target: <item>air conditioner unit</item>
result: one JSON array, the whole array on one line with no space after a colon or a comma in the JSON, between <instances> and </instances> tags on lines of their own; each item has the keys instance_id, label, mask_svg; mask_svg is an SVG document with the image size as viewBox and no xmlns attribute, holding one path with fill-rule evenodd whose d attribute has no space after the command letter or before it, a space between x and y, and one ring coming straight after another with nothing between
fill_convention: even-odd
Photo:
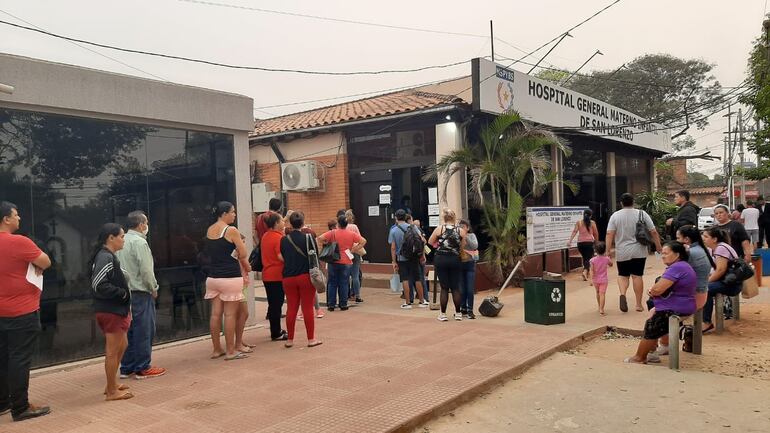
<instances>
[{"instance_id":1,"label":"air conditioner unit","mask_svg":"<svg viewBox=\"0 0 770 433\"><path fill-rule=\"evenodd\" d=\"M317 176L316 161L310 160L306 161L301 161L285 163L281 164L282 187L283 191L301 191L319 188L320 184Z\"/></svg>"},{"instance_id":2,"label":"air conditioner unit","mask_svg":"<svg viewBox=\"0 0 770 433\"><path fill-rule=\"evenodd\" d=\"M269 201L273 198L279 198L279 192L273 191L269 183L254 183L252 186L252 212L257 213L266 212L269 208Z\"/></svg>"}]
</instances>

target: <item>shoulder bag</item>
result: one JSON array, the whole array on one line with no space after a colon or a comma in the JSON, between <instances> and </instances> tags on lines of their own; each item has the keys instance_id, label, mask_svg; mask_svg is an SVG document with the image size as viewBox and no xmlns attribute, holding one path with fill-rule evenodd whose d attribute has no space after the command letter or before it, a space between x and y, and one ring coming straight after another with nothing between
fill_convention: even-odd
<instances>
[{"instance_id":1,"label":"shoulder bag","mask_svg":"<svg viewBox=\"0 0 770 433\"><path fill-rule=\"evenodd\" d=\"M326 244L324 246L318 256L319 261L320 260L328 263L332 263L340 260L340 254L338 245L335 239L335 231L331 231L332 240Z\"/></svg>"},{"instance_id":2,"label":"shoulder bag","mask_svg":"<svg viewBox=\"0 0 770 433\"><path fill-rule=\"evenodd\" d=\"M326 279L317 262L315 251L311 244L311 235L306 234L306 250L309 252L306 254L295 244L291 238L291 234L286 236L288 241L300 255L308 259L310 280L312 284L318 293L323 293L326 289Z\"/></svg>"},{"instance_id":3,"label":"shoulder bag","mask_svg":"<svg viewBox=\"0 0 770 433\"><path fill-rule=\"evenodd\" d=\"M748 263L742 258L733 256L732 252L728 250L733 258L729 260L726 272L722 278L723 283L730 286L733 286L742 282L754 276L754 271Z\"/></svg>"},{"instance_id":4,"label":"shoulder bag","mask_svg":"<svg viewBox=\"0 0 770 433\"><path fill-rule=\"evenodd\" d=\"M640 244L645 246L649 246L653 244L648 228L645 221L643 217L645 211L639 210L639 217L636 223L635 232L635 238Z\"/></svg>"}]
</instances>

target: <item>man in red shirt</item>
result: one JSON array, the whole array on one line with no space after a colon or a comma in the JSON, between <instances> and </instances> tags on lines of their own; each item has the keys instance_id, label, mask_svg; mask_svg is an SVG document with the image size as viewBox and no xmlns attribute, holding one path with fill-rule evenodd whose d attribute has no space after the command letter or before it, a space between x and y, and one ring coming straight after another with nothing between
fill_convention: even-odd
<instances>
[{"instance_id":1,"label":"man in red shirt","mask_svg":"<svg viewBox=\"0 0 770 433\"><path fill-rule=\"evenodd\" d=\"M11 410L13 421L20 421L45 415L50 412L50 407L31 405L28 400L29 372L40 327L40 319L39 314L41 289L27 280L28 269L31 265L38 276L52 264L49 258L28 237L12 234L20 229L20 218L16 205L2 200L0 204L0 251L4 252L0 264L0 416Z\"/></svg>"},{"instance_id":2,"label":"man in red shirt","mask_svg":"<svg viewBox=\"0 0 770 433\"><path fill-rule=\"evenodd\" d=\"M282 204L281 200L276 198L270 199L268 204L269 210L261 214L257 217L256 228L257 237L256 241L256 245L260 245L263 235L270 230L265 221L268 216L273 213L278 213L279 215Z\"/></svg>"}]
</instances>

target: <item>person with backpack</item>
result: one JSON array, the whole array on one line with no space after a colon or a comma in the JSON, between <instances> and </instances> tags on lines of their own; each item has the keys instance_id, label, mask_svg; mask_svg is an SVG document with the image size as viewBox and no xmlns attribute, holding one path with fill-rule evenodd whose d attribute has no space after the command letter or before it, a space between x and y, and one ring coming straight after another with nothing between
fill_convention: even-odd
<instances>
[{"instance_id":1,"label":"person with backpack","mask_svg":"<svg viewBox=\"0 0 770 433\"><path fill-rule=\"evenodd\" d=\"M657 252L661 253L661 246L660 237L651 218L645 211L634 208L634 196L628 193L623 193L620 200L623 207L611 215L607 228L606 245L612 255L614 245L615 258L617 263L618 279L617 278L620 293L619 304L621 312L628 312L626 294L630 281L632 281L636 300L636 312L643 312L642 297L644 290L643 276L650 245L654 245Z\"/></svg>"},{"instance_id":2,"label":"person with backpack","mask_svg":"<svg viewBox=\"0 0 770 433\"><path fill-rule=\"evenodd\" d=\"M448 208L443 208L442 213L443 225L436 227L429 240L430 244L436 247L434 266L441 286L440 307L439 321L447 321L446 311L448 302L448 295L451 290L455 309L454 319L460 322L463 318L461 306L462 294L461 290L462 266L460 255L461 250L465 249L467 231L457 225L457 218L455 212Z\"/></svg>"},{"instance_id":3,"label":"person with backpack","mask_svg":"<svg viewBox=\"0 0 770 433\"><path fill-rule=\"evenodd\" d=\"M353 231L346 230L348 222L344 214L337 218L337 227L317 237L317 247L321 254L319 258L323 260L323 249L325 244L336 244L336 248L339 258L330 263L328 267L327 306L328 311L333 312L338 306L341 311L348 311L348 296L350 288L350 273L352 268L354 255L359 254L366 243L366 239ZM339 304L336 303L339 296Z\"/></svg>"},{"instance_id":4,"label":"person with backpack","mask_svg":"<svg viewBox=\"0 0 770 433\"><path fill-rule=\"evenodd\" d=\"M406 222L407 214L405 210L399 208L395 213L396 222L389 232L388 241L391 247L391 255L394 272L398 273L404 295L404 301L401 306L402 309L411 309L409 282L415 285L419 308L425 308L430 304L424 297L422 278L420 274L420 260L424 254L425 242L418 229L411 224Z\"/></svg>"}]
</instances>

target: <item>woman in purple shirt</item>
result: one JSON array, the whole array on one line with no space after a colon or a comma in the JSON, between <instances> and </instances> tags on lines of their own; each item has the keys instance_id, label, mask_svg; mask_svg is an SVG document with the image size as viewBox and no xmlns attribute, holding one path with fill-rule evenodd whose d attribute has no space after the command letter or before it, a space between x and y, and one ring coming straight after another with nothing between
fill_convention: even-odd
<instances>
[{"instance_id":1,"label":"woman in purple shirt","mask_svg":"<svg viewBox=\"0 0 770 433\"><path fill-rule=\"evenodd\" d=\"M695 296L697 281L696 273L688 262L688 252L682 243L675 241L664 244L661 254L662 259L667 268L661 278L649 289L648 293L651 297L654 305L653 314L645 323L643 338L640 342L636 353L633 357L625 358L624 363L647 363L647 354L656 349L658 339L668 334L668 317L674 314L682 316L692 314L696 311Z\"/></svg>"}]
</instances>

